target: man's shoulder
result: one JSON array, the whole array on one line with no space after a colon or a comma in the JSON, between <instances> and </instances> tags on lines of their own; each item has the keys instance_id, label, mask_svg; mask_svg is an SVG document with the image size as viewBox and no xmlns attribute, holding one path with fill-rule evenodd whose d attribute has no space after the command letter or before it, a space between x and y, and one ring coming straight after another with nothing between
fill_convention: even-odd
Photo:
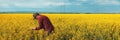
<instances>
[{"instance_id":1,"label":"man's shoulder","mask_svg":"<svg viewBox=\"0 0 120 40\"><path fill-rule=\"evenodd\" d=\"M38 19L41 19L41 16L37 16Z\"/></svg>"},{"instance_id":2,"label":"man's shoulder","mask_svg":"<svg viewBox=\"0 0 120 40\"><path fill-rule=\"evenodd\" d=\"M48 17L44 15L41 15L37 16L37 18L46 18Z\"/></svg>"},{"instance_id":3,"label":"man's shoulder","mask_svg":"<svg viewBox=\"0 0 120 40\"><path fill-rule=\"evenodd\" d=\"M47 17L48 16L42 15L39 16L43 17Z\"/></svg>"}]
</instances>

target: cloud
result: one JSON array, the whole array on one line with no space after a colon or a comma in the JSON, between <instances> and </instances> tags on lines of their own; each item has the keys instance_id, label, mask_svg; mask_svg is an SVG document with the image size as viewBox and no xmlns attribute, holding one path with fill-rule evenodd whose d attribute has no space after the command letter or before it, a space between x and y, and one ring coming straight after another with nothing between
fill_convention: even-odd
<instances>
[{"instance_id":1,"label":"cloud","mask_svg":"<svg viewBox=\"0 0 120 40\"><path fill-rule=\"evenodd\" d=\"M78 0L76 1L85 2L89 0L87 0Z\"/></svg>"},{"instance_id":2,"label":"cloud","mask_svg":"<svg viewBox=\"0 0 120 40\"><path fill-rule=\"evenodd\" d=\"M41 8L54 6L59 6L70 5L70 3L58 2L59 3L55 2L47 2L43 3L39 3L41 4L37 3L18 3L12 4L17 7L21 7L34 8Z\"/></svg>"},{"instance_id":3,"label":"cloud","mask_svg":"<svg viewBox=\"0 0 120 40\"><path fill-rule=\"evenodd\" d=\"M108 10L108 11L112 11L108 9L111 9L110 8L115 10L118 9L119 9L119 7L117 8L114 6L120 6L120 1L116 0L0 0L0 12L2 10L6 10L4 11L8 10L12 11L10 10L17 11L18 9L23 11L26 10L24 11L29 11L33 10L33 11L37 9L40 9L46 11L52 11L50 10L58 11L56 10L61 11L72 11L73 10L74 11L78 11L79 13L80 9L82 11L87 11L85 10L89 11L93 11L93 13L95 9L96 12L101 11L99 12L103 11L107 11ZM109 6L106 5L111 5L111 7ZM102 10L105 9L106 9L106 10ZM71 10L69 10L70 8ZM99 11L96 11L97 10Z\"/></svg>"},{"instance_id":4,"label":"cloud","mask_svg":"<svg viewBox=\"0 0 120 40\"><path fill-rule=\"evenodd\" d=\"M12 4L17 7L28 8L39 8L40 6L36 4L32 3L14 3L16 4Z\"/></svg>"},{"instance_id":5,"label":"cloud","mask_svg":"<svg viewBox=\"0 0 120 40\"><path fill-rule=\"evenodd\" d=\"M15 6L13 7L17 7L20 8L18 7L31 8L42 8L52 6L57 6L70 5L70 3L65 3L68 1L65 1L61 0L63 1L58 0L54 1L56 0L28 0L30 1L26 0L9 0L3 1L5 0L0 0L0 7L11 7ZM11 6L11 5L12 5L12 6Z\"/></svg>"},{"instance_id":6,"label":"cloud","mask_svg":"<svg viewBox=\"0 0 120 40\"><path fill-rule=\"evenodd\" d=\"M0 6L4 7L8 7L10 5L8 4L0 4Z\"/></svg>"},{"instance_id":7,"label":"cloud","mask_svg":"<svg viewBox=\"0 0 120 40\"><path fill-rule=\"evenodd\" d=\"M103 5L120 5L120 2L117 0L94 0L94 4Z\"/></svg>"},{"instance_id":8,"label":"cloud","mask_svg":"<svg viewBox=\"0 0 120 40\"><path fill-rule=\"evenodd\" d=\"M26 0L6 0L5 2L4 0L0 0L0 7L4 7L5 8L5 7L13 7L14 6L14 7L20 8L21 7L21 8L46 8L46 7L52 7L52 6L56 6L57 7L57 6L67 6L67 5L82 5L79 3L78 2L76 3L76 2L74 3L69 2L69 0L65 0L65 1L64 0L29 0L29 1L26 1ZM85 1L85 0L81 0L81 1ZM13 5L11 6L11 5ZM10 2L9 2L10 1Z\"/></svg>"},{"instance_id":9,"label":"cloud","mask_svg":"<svg viewBox=\"0 0 120 40\"><path fill-rule=\"evenodd\" d=\"M43 8L47 7L56 6L56 7L59 6L63 6L72 5L70 6L74 5L72 6L78 5L76 6L80 5L78 6L85 5L82 3L90 4L103 5L120 5L120 2L117 0L28 0L30 1L26 0L0 0L0 7L5 7L3 8L7 7L6 8L14 7L12 6L17 7L31 8Z\"/></svg>"}]
</instances>

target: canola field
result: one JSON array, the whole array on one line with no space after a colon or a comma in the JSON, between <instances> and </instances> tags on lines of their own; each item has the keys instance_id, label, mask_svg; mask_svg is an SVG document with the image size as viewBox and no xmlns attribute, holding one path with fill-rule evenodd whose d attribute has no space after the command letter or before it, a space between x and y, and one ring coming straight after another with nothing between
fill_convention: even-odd
<instances>
[{"instance_id":1,"label":"canola field","mask_svg":"<svg viewBox=\"0 0 120 40\"><path fill-rule=\"evenodd\" d=\"M0 40L120 40L120 14L41 14L44 15L48 16L48 17L51 21L55 28L54 33L50 34L49 36L43 37L43 29L39 30L33 30L31 29L38 26L38 24L37 20L33 20L32 14L0 14Z\"/></svg>"}]
</instances>

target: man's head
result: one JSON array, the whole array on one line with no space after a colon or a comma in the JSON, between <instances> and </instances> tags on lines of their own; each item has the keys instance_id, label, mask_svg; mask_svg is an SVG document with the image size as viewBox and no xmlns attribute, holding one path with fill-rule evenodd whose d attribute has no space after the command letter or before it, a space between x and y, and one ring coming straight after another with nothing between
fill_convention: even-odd
<instances>
[{"instance_id":1,"label":"man's head","mask_svg":"<svg viewBox=\"0 0 120 40\"><path fill-rule=\"evenodd\" d=\"M38 19L36 17L40 14L36 12L37 13L33 13L33 18L36 19Z\"/></svg>"}]
</instances>

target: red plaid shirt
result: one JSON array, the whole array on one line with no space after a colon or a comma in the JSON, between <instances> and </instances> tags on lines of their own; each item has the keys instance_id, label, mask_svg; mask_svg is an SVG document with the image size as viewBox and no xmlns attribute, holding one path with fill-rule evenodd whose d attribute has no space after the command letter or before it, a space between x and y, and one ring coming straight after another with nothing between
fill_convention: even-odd
<instances>
[{"instance_id":1,"label":"red plaid shirt","mask_svg":"<svg viewBox=\"0 0 120 40\"><path fill-rule=\"evenodd\" d=\"M39 15L41 16L37 16L38 21L39 25L40 26L36 27L36 30L44 29L46 31L50 31L54 30L54 28L48 17L43 15Z\"/></svg>"}]
</instances>

